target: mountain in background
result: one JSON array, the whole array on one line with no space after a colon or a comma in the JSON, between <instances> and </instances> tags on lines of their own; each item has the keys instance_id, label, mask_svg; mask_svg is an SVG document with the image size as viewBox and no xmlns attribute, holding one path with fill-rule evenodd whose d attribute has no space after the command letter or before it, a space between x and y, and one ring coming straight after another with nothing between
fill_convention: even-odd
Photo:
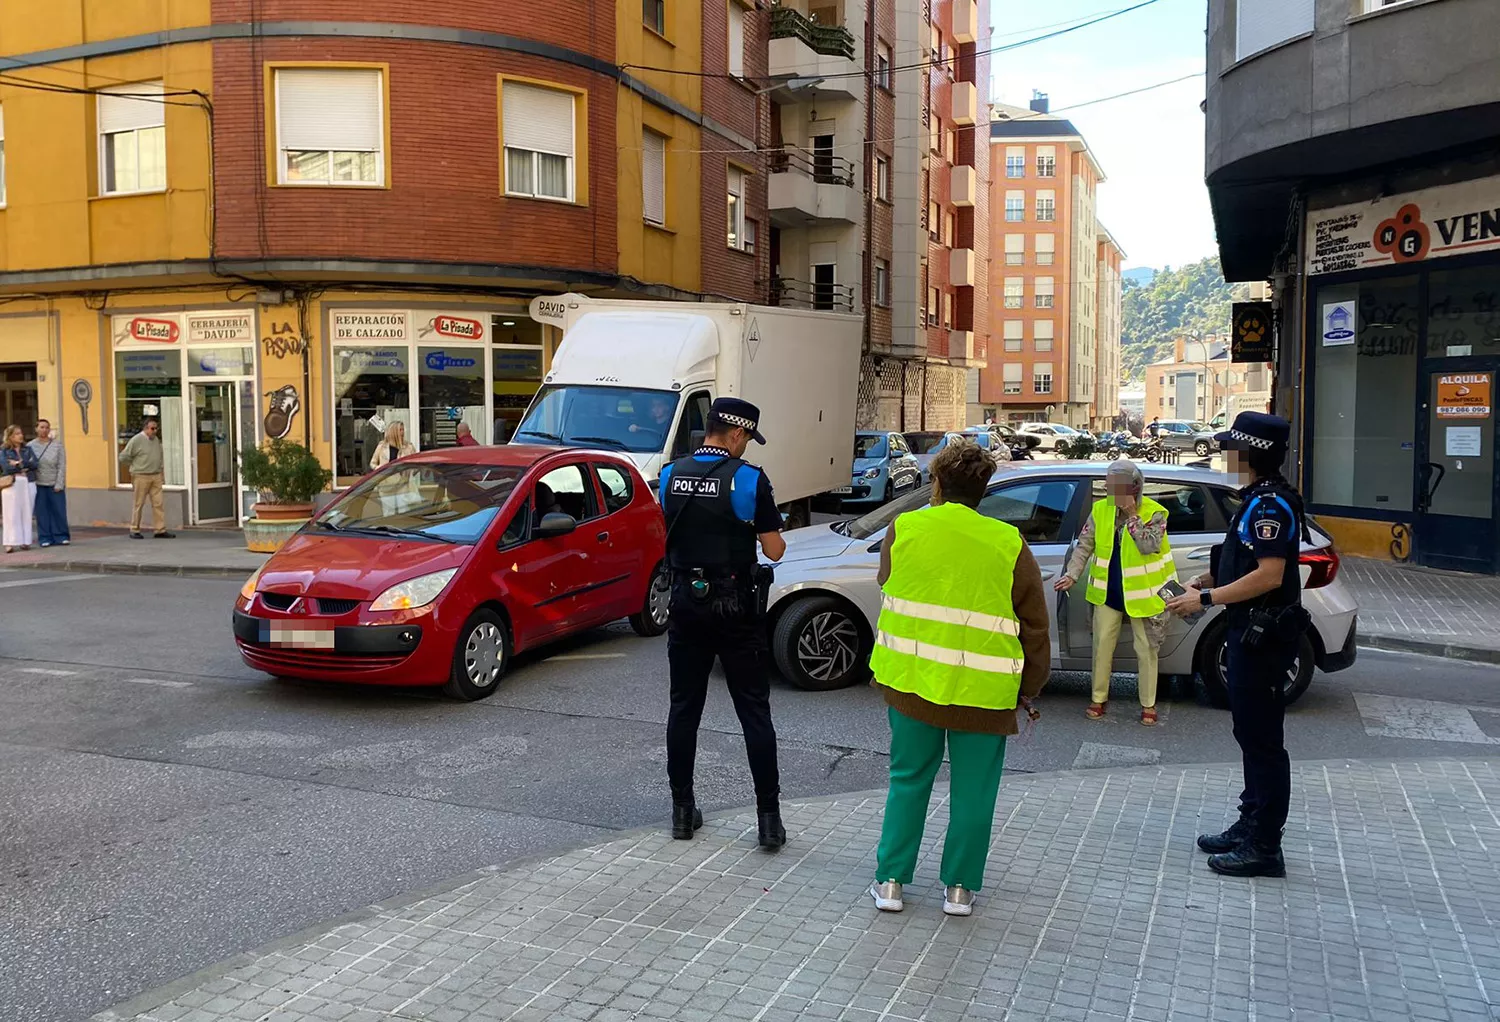
<instances>
[{"instance_id":1,"label":"mountain in background","mask_svg":"<svg viewBox=\"0 0 1500 1022\"><path fill-rule=\"evenodd\" d=\"M1198 262L1158 271L1132 270L1124 273L1122 321L1122 382L1138 384L1143 380L1143 367L1172 357L1172 341L1184 334L1226 334L1230 328L1231 302L1248 298L1248 285L1232 285L1225 281L1217 257L1208 257ZM1154 274L1142 284L1136 279L1145 273Z\"/></svg>"},{"instance_id":2,"label":"mountain in background","mask_svg":"<svg viewBox=\"0 0 1500 1022\"><path fill-rule=\"evenodd\" d=\"M1123 270L1122 279L1138 286L1149 285L1157 273L1156 269L1149 267L1139 267Z\"/></svg>"}]
</instances>

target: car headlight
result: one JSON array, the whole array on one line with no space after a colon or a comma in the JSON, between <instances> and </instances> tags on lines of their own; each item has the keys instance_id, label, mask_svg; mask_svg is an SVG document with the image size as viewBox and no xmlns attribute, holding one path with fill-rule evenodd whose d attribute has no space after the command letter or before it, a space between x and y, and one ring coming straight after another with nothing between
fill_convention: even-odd
<instances>
[{"instance_id":1,"label":"car headlight","mask_svg":"<svg viewBox=\"0 0 1500 1022\"><path fill-rule=\"evenodd\" d=\"M390 587L377 598L371 606L371 611L409 610L419 609L432 603L458 571L456 567L411 579Z\"/></svg>"},{"instance_id":2,"label":"car headlight","mask_svg":"<svg viewBox=\"0 0 1500 1022\"><path fill-rule=\"evenodd\" d=\"M879 477L881 473L881 469L877 468L868 468L863 474L866 479L874 479Z\"/></svg>"},{"instance_id":3,"label":"car headlight","mask_svg":"<svg viewBox=\"0 0 1500 1022\"><path fill-rule=\"evenodd\" d=\"M250 576L242 586L240 592L240 597L245 600L249 600L253 598L259 579L266 568L264 564Z\"/></svg>"}]
</instances>

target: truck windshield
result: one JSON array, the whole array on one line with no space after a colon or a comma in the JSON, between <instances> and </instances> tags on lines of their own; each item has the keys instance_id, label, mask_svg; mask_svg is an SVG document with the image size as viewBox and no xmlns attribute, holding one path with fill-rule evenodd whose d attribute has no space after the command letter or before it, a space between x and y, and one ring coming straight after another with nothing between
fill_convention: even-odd
<instances>
[{"instance_id":1,"label":"truck windshield","mask_svg":"<svg viewBox=\"0 0 1500 1022\"><path fill-rule=\"evenodd\" d=\"M669 392L629 388L576 386L547 386L542 389L512 439L517 443L537 443L603 447L638 453L661 452L667 447L680 395Z\"/></svg>"}]
</instances>

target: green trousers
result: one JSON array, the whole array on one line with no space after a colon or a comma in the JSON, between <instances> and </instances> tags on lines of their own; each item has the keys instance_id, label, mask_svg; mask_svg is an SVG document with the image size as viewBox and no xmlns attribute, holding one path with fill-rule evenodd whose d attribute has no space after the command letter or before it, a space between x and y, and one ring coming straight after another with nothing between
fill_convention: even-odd
<instances>
[{"instance_id":1,"label":"green trousers","mask_svg":"<svg viewBox=\"0 0 1500 1022\"><path fill-rule=\"evenodd\" d=\"M941 879L944 886L960 886L976 892L982 888L1006 746L1006 736L946 730L922 723L889 708L891 732L890 785L877 857L877 881L911 884L923 835L934 780L942 762L946 742L951 768L950 818L943 849Z\"/></svg>"}]
</instances>

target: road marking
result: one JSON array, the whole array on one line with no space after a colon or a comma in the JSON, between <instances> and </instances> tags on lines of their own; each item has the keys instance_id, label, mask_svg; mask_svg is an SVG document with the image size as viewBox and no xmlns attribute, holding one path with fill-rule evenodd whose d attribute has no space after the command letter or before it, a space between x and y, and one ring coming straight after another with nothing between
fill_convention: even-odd
<instances>
[{"instance_id":1,"label":"road marking","mask_svg":"<svg viewBox=\"0 0 1500 1022\"><path fill-rule=\"evenodd\" d=\"M626 657L626 653L598 653L596 654L567 654L554 656L546 658L548 662L600 660L622 658Z\"/></svg>"},{"instance_id":2,"label":"road marking","mask_svg":"<svg viewBox=\"0 0 1500 1022\"><path fill-rule=\"evenodd\" d=\"M193 686L191 682L176 680L157 679L147 678L127 678L118 680L128 683L148 685L172 688L184 688Z\"/></svg>"},{"instance_id":3,"label":"road marking","mask_svg":"<svg viewBox=\"0 0 1500 1022\"><path fill-rule=\"evenodd\" d=\"M19 673L35 674L49 676L60 677L75 676L78 672L66 670L41 668L18 668Z\"/></svg>"},{"instance_id":4,"label":"road marking","mask_svg":"<svg viewBox=\"0 0 1500 1022\"><path fill-rule=\"evenodd\" d=\"M42 578L17 580L0 582L0 588L10 588L67 582L88 581L99 581L103 576L99 575L74 573L73 574Z\"/></svg>"},{"instance_id":5,"label":"road marking","mask_svg":"<svg viewBox=\"0 0 1500 1022\"><path fill-rule=\"evenodd\" d=\"M1490 737L1476 722L1469 708L1455 704L1374 694L1355 693L1354 697L1366 733L1371 736L1470 744L1500 744L1500 738Z\"/></svg>"}]
</instances>

